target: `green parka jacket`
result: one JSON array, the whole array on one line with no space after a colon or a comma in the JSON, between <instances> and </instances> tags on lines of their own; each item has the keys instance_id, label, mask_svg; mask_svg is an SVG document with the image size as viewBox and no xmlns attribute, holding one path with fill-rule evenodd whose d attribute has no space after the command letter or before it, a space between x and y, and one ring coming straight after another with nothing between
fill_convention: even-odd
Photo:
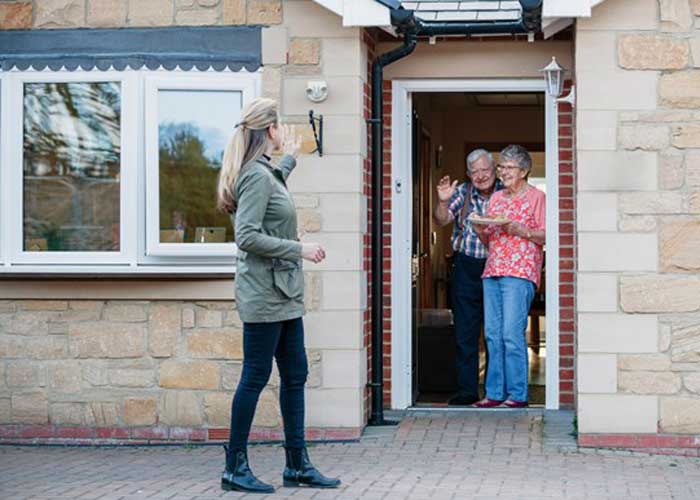
<instances>
[{"instance_id":1,"label":"green parka jacket","mask_svg":"<svg viewBox=\"0 0 700 500\"><path fill-rule=\"evenodd\" d=\"M301 253L302 246L297 236L297 218L293 200L286 186L286 179L297 164L295 158L287 154L280 161L277 167L273 166L267 157L247 164L242 168L234 185L233 194L236 210L232 216L237 247L237 266L235 282L237 308L242 322L278 322L301 317L304 312L304 284Z\"/></svg>"}]
</instances>

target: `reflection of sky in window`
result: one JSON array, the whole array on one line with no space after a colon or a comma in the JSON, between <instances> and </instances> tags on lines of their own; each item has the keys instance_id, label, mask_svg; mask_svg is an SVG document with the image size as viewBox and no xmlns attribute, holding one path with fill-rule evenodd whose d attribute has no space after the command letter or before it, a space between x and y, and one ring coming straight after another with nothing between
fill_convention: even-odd
<instances>
[{"instance_id":1,"label":"reflection of sky in window","mask_svg":"<svg viewBox=\"0 0 700 500\"><path fill-rule=\"evenodd\" d=\"M198 128L205 147L205 153L209 158L221 153L225 147L227 140L233 132L235 123L239 121L242 107L241 98L241 92L231 91L216 91L204 90L200 91L163 90L159 91L159 121L161 125L171 123L188 123Z\"/></svg>"}]
</instances>

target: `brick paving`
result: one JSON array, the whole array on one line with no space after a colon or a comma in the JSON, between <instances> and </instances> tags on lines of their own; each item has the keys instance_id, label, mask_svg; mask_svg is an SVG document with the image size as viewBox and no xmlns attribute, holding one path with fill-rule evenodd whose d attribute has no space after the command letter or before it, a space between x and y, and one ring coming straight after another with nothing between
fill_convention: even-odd
<instances>
[{"instance_id":1,"label":"brick paving","mask_svg":"<svg viewBox=\"0 0 700 500\"><path fill-rule=\"evenodd\" d=\"M223 461L223 452L219 446L125 447L117 448L0 446L0 498L16 500L33 499L141 499L288 498L387 500L420 499L538 499L542 498L619 499L700 499L700 458L656 456L610 451L578 452L568 434L570 426L554 415L535 411L501 412L409 412L396 427L368 428L360 442L319 444L310 448L311 459L327 474L340 476L345 483L340 490L317 490L280 488L283 452L279 445L251 446L250 455L253 467L260 477L280 487L274 495L264 496L222 492L218 487Z\"/></svg>"}]
</instances>

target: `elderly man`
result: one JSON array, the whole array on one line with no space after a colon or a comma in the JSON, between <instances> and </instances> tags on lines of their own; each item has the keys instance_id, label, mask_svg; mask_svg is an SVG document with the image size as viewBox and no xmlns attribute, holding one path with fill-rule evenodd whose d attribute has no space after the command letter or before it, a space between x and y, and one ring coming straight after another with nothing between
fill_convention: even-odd
<instances>
[{"instance_id":1,"label":"elderly man","mask_svg":"<svg viewBox=\"0 0 700 500\"><path fill-rule=\"evenodd\" d=\"M472 212L484 217L492 193L502 187L497 179L495 163L491 154L482 148L471 152L467 158L467 173L470 180L458 186L458 180L452 181L449 176L442 177L437 187L438 203L434 213L435 222L442 227L454 221L454 228L451 239L454 252L454 265L451 282L452 290L452 302L457 346L456 357L458 392L451 397L448 404L452 406L467 406L479 401L478 384L479 362L479 352L478 343L484 316L483 311L483 296L482 277L487 255L487 250L467 218Z\"/></svg>"}]
</instances>

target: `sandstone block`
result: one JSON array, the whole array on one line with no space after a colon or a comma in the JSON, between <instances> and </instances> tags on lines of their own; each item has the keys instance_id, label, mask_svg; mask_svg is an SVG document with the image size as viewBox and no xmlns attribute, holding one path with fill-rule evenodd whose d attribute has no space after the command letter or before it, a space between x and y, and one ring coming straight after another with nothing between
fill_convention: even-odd
<instances>
[{"instance_id":1,"label":"sandstone block","mask_svg":"<svg viewBox=\"0 0 700 500\"><path fill-rule=\"evenodd\" d=\"M686 389L691 392L696 394L700 394L700 373L688 373L683 375L683 382Z\"/></svg>"},{"instance_id":2,"label":"sandstone block","mask_svg":"<svg viewBox=\"0 0 700 500\"><path fill-rule=\"evenodd\" d=\"M696 319L690 319L673 325L671 337L671 358L674 363L700 363L700 320Z\"/></svg>"},{"instance_id":3,"label":"sandstone block","mask_svg":"<svg viewBox=\"0 0 700 500\"><path fill-rule=\"evenodd\" d=\"M78 27L85 26L85 0L45 0L36 3L36 9L34 26L41 28L59 28Z\"/></svg>"},{"instance_id":4,"label":"sandstone block","mask_svg":"<svg viewBox=\"0 0 700 500\"><path fill-rule=\"evenodd\" d=\"M682 187L684 179L684 172L683 163L684 159L683 155L675 154L661 154L659 158L659 187L663 190L672 190Z\"/></svg>"},{"instance_id":5,"label":"sandstone block","mask_svg":"<svg viewBox=\"0 0 700 500\"><path fill-rule=\"evenodd\" d=\"M622 371L618 373L618 387L621 392L627 392L637 394L675 394L681 390L681 379L679 375L671 372L660 372L656 371L652 372L636 371Z\"/></svg>"},{"instance_id":6,"label":"sandstone block","mask_svg":"<svg viewBox=\"0 0 700 500\"><path fill-rule=\"evenodd\" d=\"M0 424L8 424L12 423L11 410L11 399L0 399Z\"/></svg>"},{"instance_id":7,"label":"sandstone block","mask_svg":"<svg viewBox=\"0 0 700 500\"><path fill-rule=\"evenodd\" d=\"M628 313L680 312L697 311L700 307L700 278L694 277L675 277L660 275L647 275L645 276L623 276L620 280L620 301L622 310Z\"/></svg>"},{"instance_id":8,"label":"sandstone block","mask_svg":"<svg viewBox=\"0 0 700 500\"><path fill-rule=\"evenodd\" d=\"M6 378L7 386L12 387L29 387L36 388L46 386L46 373L45 369L41 364L26 360L19 361L10 361L7 363Z\"/></svg>"},{"instance_id":9,"label":"sandstone block","mask_svg":"<svg viewBox=\"0 0 700 500\"><path fill-rule=\"evenodd\" d=\"M700 398L684 397L665 397L660 399L660 420L659 425L662 432L686 434L696 434L700 433Z\"/></svg>"},{"instance_id":10,"label":"sandstone block","mask_svg":"<svg viewBox=\"0 0 700 500\"><path fill-rule=\"evenodd\" d=\"M686 196L688 207L689 213L694 214L700 214L700 190L695 191L690 191Z\"/></svg>"},{"instance_id":11,"label":"sandstone block","mask_svg":"<svg viewBox=\"0 0 700 500\"><path fill-rule=\"evenodd\" d=\"M222 11L223 9L223 23L227 25L240 25L246 23L246 0L223 0Z\"/></svg>"},{"instance_id":12,"label":"sandstone block","mask_svg":"<svg viewBox=\"0 0 700 500\"><path fill-rule=\"evenodd\" d=\"M89 311L101 313L104 306L104 301L80 300L75 301L69 301L69 309L77 311Z\"/></svg>"},{"instance_id":13,"label":"sandstone block","mask_svg":"<svg viewBox=\"0 0 700 500\"><path fill-rule=\"evenodd\" d=\"M296 208L315 208L319 207L320 199L319 195L307 194L295 194L294 197L294 203Z\"/></svg>"},{"instance_id":14,"label":"sandstone block","mask_svg":"<svg viewBox=\"0 0 700 500\"><path fill-rule=\"evenodd\" d=\"M195 325L195 311L191 308L187 307L182 310L182 328L193 328Z\"/></svg>"},{"instance_id":15,"label":"sandstone block","mask_svg":"<svg viewBox=\"0 0 700 500\"><path fill-rule=\"evenodd\" d=\"M242 366L240 363L228 363L222 367L221 371L222 377L222 389L232 391L236 389L241 376Z\"/></svg>"},{"instance_id":16,"label":"sandstone block","mask_svg":"<svg viewBox=\"0 0 700 500\"><path fill-rule=\"evenodd\" d=\"M149 351L153 357L169 357L173 355L181 332L182 317L179 306L175 305L159 304L152 304L150 308L149 323Z\"/></svg>"},{"instance_id":17,"label":"sandstone block","mask_svg":"<svg viewBox=\"0 0 700 500\"><path fill-rule=\"evenodd\" d=\"M265 427L278 427L282 423L278 397L275 391L268 389L264 389L261 394L253 423L254 426Z\"/></svg>"},{"instance_id":18,"label":"sandstone block","mask_svg":"<svg viewBox=\"0 0 700 500\"><path fill-rule=\"evenodd\" d=\"M317 272L304 272L304 286L305 290L304 294L305 308L307 312L320 310L323 293L323 283L321 274Z\"/></svg>"},{"instance_id":19,"label":"sandstone block","mask_svg":"<svg viewBox=\"0 0 700 500\"><path fill-rule=\"evenodd\" d=\"M700 37L695 37L690 39L689 43L690 43L691 54L692 54L693 67L700 68Z\"/></svg>"},{"instance_id":20,"label":"sandstone block","mask_svg":"<svg viewBox=\"0 0 700 500\"><path fill-rule=\"evenodd\" d=\"M196 326L202 328L221 328L223 321L223 312L218 310L211 310L200 308L195 309L196 322Z\"/></svg>"},{"instance_id":21,"label":"sandstone block","mask_svg":"<svg viewBox=\"0 0 700 500\"><path fill-rule=\"evenodd\" d=\"M12 2L10 3L4 3L0 4L0 30L21 29L27 29L31 28L32 20L32 3L16 2Z\"/></svg>"},{"instance_id":22,"label":"sandstone block","mask_svg":"<svg viewBox=\"0 0 700 500\"><path fill-rule=\"evenodd\" d=\"M689 151L686 155L686 161L685 178L686 186L691 190L696 190L700 189L700 151Z\"/></svg>"},{"instance_id":23,"label":"sandstone block","mask_svg":"<svg viewBox=\"0 0 700 500\"><path fill-rule=\"evenodd\" d=\"M669 146L669 130L667 126L659 125L624 125L618 128L618 140L621 147L628 150L635 150L637 149L650 151L663 149Z\"/></svg>"},{"instance_id":24,"label":"sandstone block","mask_svg":"<svg viewBox=\"0 0 700 500\"><path fill-rule=\"evenodd\" d=\"M700 221L694 220L683 220L681 221L670 221L662 225L660 231L660 264L662 272L691 273L695 274L700 272Z\"/></svg>"},{"instance_id":25,"label":"sandstone block","mask_svg":"<svg viewBox=\"0 0 700 500\"><path fill-rule=\"evenodd\" d=\"M663 353L667 352L669 350L671 342L671 326L667 324L660 324L659 327L658 350Z\"/></svg>"},{"instance_id":26,"label":"sandstone block","mask_svg":"<svg viewBox=\"0 0 700 500\"><path fill-rule=\"evenodd\" d=\"M175 24L182 26L207 26L219 24L219 13L216 9L210 8L195 8L197 9L177 10L175 17Z\"/></svg>"},{"instance_id":27,"label":"sandstone block","mask_svg":"<svg viewBox=\"0 0 700 500\"><path fill-rule=\"evenodd\" d=\"M202 424L202 416L200 412L200 404L195 393L187 391L168 391L163 394L160 418L161 422L167 425L182 426L198 426Z\"/></svg>"},{"instance_id":28,"label":"sandstone block","mask_svg":"<svg viewBox=\"0 0 700 500\"><path fill-rule=\"evenodd\" d=\"M0 300L0 314L9 313L14 313L17 309L16 303L12 301L8 300Z\"/></svg>"},{"instance_id":29,"label":"sandstone block","mask_svg":"<svg viewBox=\"0 0 700 500\"><path fill-rule=\"evenodd\" d=\"M91 411L86 403L80 403L68 402L66 403L54 403L50 405L49 414L49 420L52 425L94 425Z\"/></svg>"},{"instance_id":30,"label":"sandstone block","mask_svg":"<svg viewBox=\"0 0 700 500\"><path fill-rule=\"evenodd\" d=\"M678 192L646 192L642 193L623 193L619 195L619 202L621 207L621 211L626 214L677 214L682 212L683 204L683 195Z\"/></svg>"},{"instance_id":31,"label":"sandstone block","mask_svg":"<svg viewBox=\"0 0 700 500\"><path fill-rule=\"evenodd\" d=\"M126 399L124 402L124 423L131 426L152 425L156 424L156 401L153 399Z\"/></svg>"},{"instance_id":32,"label":"sandstone block","mask_svg":"<svg viewBox=\"0 0 700 500\"><path fill-rule=\"evenodd\" d=\"M624 371L645 371L650 372L667 371L671 371L671 361L669 356L661 354L646 354L642 355L634 354L618 355L618 369Z\"/></svg>"},{"instance_id":33,"label":"sandstone block","mask_svg":"<svg viewBox=\"0 0 700 500\"><path fill-rule=\"evenodd\" d=\"M263 67L262 84L262 96L274 99L279 100L281 96L282 76L282 72L281 68L267 67Z\"/></svg>"},{"instance_id":34,"label":"sandstone block","mask_svg":"<svg viewBox=\"0 0 700 500\"><path fill-rule=\"evenodd\" d=\"M218 389L220 382L220 370L218 364L214 362L204 361L185 362L173 361L168 360L162 363L160 370L159 386L167 388L204 389Z\"/></svg>"},{"instance_id":35,"label":"sandstone block","mask_svg":"<svg viewBox=\"0 0 700 500\"><path fill-rule=\"evenodd\" d=\"M102 362L84 362L82 365L82 377L84 382L94 387L100 387L108 384L108 377L106 368Z\"/></svg>"},{"instance_id":36,"label":"sandstone block","mask_svg":"<svg viewBox=\"0 0 700 500\"><path fill-rule=\"evenodd\" d=\"M619 222L619 230L623 232L634 232L636 233L651 232L655 231L657 227L656 218L650 215L621 215Z\"/></svg>"},{"instance_id":37,"label":"sandstone block","mask_svg":"<svg viewBox=\"0 0 700 500\"><path fill-rule=\"evenodd\" d=\"M672 141L674 146L681 149L690 148L700 148L700 125L694 124L680 124L672 127Z\"/></svg>"},{"instance_id":38,"label":"sandstone block","mask_svg":"<svg viewBox=\"0 0 700 500\"><path fill-rule=\"evenodd\" d=\"M234 327L239 329L243 329L243 324L240 319L240 317L237 311L224 311L223 324L226 327Z\"/></svg>"},{"instance_id":39,"label":"sandstone block","mask_svg":"<svg viewBox=\"0 0 700 500\"><path fill-rule=\"evenodd\" d=\"M147 320L145 305L137 304L129 304L109 303L104 310L104 319L108 321L121 322L142 322Z\"/></svg>"},{"instance_id":40,"label":"sandstone block","mask_svg":"<svg viewBox=\"0 0 700 500\"><path fill-rule=\"evenodd\" d=\"M92 413L92 419L97 427L109 427L118 425L119 421L120 409L118 403L108 402L90 402L90 410Z\"/></svg>"},{"instance_id":41,"label":"sandstone block","mask_svg":"<svg viewBox=\"0 0 700 500\"><path fill-rule=\"evenodd\" d=\"M174 20L174 6L172 0L150 0L146 2L142 0L129 0L129 17L128 21L130 26L165 26L172 25Z\"/></svg>"},{"instance_id":42,"label":"sandstone block","mask_svg":"<svg viewBox=\"0 0 700 500\"><path fill-rule=\"evenodd\" d=\"M687 67L689 60L689 48L686 41L673 38L653 35L626 35L621 37L618 43L618 58L620 66L626 69L634 69L641 70L645 69L658 70L680 69Z\"/></svg>"},{"instance_id":43,"label":"sandstone block","mask_svg":"<svg viewBox=\"0 0 700 500\"><path fill-rule=\"evenodd\" d=\"M670 107L695 109L700 107L700 70L694 70L690 71L676 72L661 75L659 82L659 89L661 105Z\"/></svg>"},{"instance_id":44,"label":"sandstone block","mask_svg":"<svg viewBox=\"0 0 700 500\"><path fill-rule=\"evenodd\" d=\"M41 391L21 393L19 392L12 394L11 400L12 410L12 419L13 423L28 424L44 424L48 423L48 405L45 393Z\"/></svg>"},{"instance_id":45,"label":"sandstone block","mask_svg":"<svg viewBox=\"0 0 700 500\"><path fill-rule=\"evenodd\" d=\"M672 32L687 31L693 26L692 14L688 0L659 0L661 25L662 31L670 31Z\"/></svg>"},{"instance_id":46,"label":"sandstone block","mask_svg":"<svg viewBox=\"0 0 700 500\"><path fill-rule=\"evenodd\" d=\"M126 25L127 11L127 3L123 0L88 0L87 9L87 25L93 27L122 27Z\"/></svg>"},{"instance_id":47,"label":"sandstone block","mask_svg":"<svg viewBox=\"0 0 700 500\"><path fill-rule=\"evenodd\" d=\"M80 392L82 385L82 370L79 362L73 361L64 361L51 364L49 368L49 387L57 392L66 393L75 393Z\"/></svg>"},{"instance_id":48,"label":"sandstone block","mask_svg":"<svg viewBox=\"0 0 700 500\"><path fill-rule=\"evenodd\" d=\"M24 300L18 302L19 308L25 311L62 311L68 309L68 304L66 301L54 300Z\"/></svg>"},{"instance_id":49,"label":"sandstone block","mask_svg":"<svg viewBox=\"0 0 700 500\"><path fill-rule=\"evenodd\" d=\"M124 369L114 369L109 371L109 384L116 387L127 387L140 388L153 386L154 382L154 374L152 370Z\"/></svg>"},{"instance_id":50,"label":"sandstone block","mask_svg":"<svg viewBox=\"0 0 700 500\"><path fill-rule=\"evenodd\" d=\"M696 16L700 16L700 0L690 0L690 5L692 13Z\"/></svg>"},{"instance_id":51,"label":"sandstone block","mask_svg":"<svg viewBox=\"0 0 700 500\"><path fill-rule=\"evenodd\" d=\"M280 24L282 21L282 4L281 0L248 0L247 5L247 23L265 25Z\"/></svg>"},{"instance_id":52,"label":"sandstone block","mask_svg":"<svg viewBox=\"0 0 700 500\"><path fill-rule=\"evenodd\" d=\"M303 65L316 65L320 63L321 43L320 39L312 38L292 38L290 45L289 60L290 64Z\"/></svg>"},{"instance_id":53,"label":"sandstone block","mask_svg":"<svg viewBox=\"0 0 700 500\"><path fill-rule=\"evenodd\" d=\"M195 358L224 359L242 359L242 330L235 328L219 328L215 329L195 329L189 335L187 339L188 352Z\"/></svg>"},{"instance_id":54,"label":"sandstone block","mask_svg":"<svg viewBox=\"0 0 700 500\"><path fill-rule=\"evenodd\" d=\"M120 358L139 357L143 356L145 350L146 330L145 325L137 324L113 324L101 322L72 323L69 328L70 353L77 358Z\"/></svg>"},{"instance_id":55,"label":"sandstone block","mask_svg":"<svg viewBox=\"0 0 700 500\"><path fill-rule=\"evenodd\" d=\"M321 215L317 210L303 209L299 209L297 212L300 232L304 234L309 233L313 233L321 231L322 223Z\"/></svg>"},{"instance_id":56,"label":"sandstone block","mask_svg":"<svg viewBox=\"0 0 700 500\"><path fill-rule=\"evenodd\" d=\"M232 396L230 393L215 392L205 394L203 402L204 411L208 425L214 427L228 427L230 423L231 405Z\"/></svg>"},{"instance_id":57,"label":"sandstone block","mask_svg":"<svg viewBox=\"0 0 700 500\"><path fill-rule=\"evenodd\" d=\"M68 353L68 342L66 337L50 336L48 337L30 337L18 338L0 337L0 357L8 358L51 359L59 359L67 357Z\"/></svg>"},{"instance_id":58,"label":"sandstone block","mask_svg":"<svg viewBox=\"0 0 700 500\"><path fill-rule=\"evenodd\" d=\"M4 325L4 332L9 334L18 335L39 336L48 334L48 322L56 313L43 311L21 311L9 317L9 320L3 321Z\"/></svg>"}]
</instances>

